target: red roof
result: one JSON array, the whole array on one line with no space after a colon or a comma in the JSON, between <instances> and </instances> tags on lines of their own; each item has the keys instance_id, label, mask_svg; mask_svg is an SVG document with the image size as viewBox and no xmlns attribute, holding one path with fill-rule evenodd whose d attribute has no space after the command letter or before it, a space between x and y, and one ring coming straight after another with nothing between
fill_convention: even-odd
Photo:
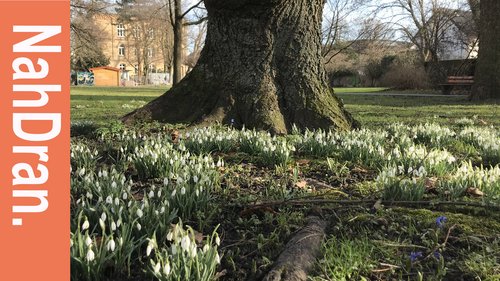
<instances>
[{"instance_id":1,"label":"red roof","mask_svg":"<svg viewBox=\"0 0 500 281\"><path fill-rule=\"evenodd\" d=\"M107 66L103 66L101 67L97 67L88 69L90 70L90 71L102 69L110 70L119 72L121 70L118 68Z\"/></svg>"}]
</instances>

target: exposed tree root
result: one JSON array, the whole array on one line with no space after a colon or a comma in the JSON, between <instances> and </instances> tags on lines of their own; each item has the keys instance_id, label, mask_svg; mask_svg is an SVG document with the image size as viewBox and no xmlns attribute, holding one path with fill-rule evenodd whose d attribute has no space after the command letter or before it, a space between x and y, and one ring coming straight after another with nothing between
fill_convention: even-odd
<instances>
[{"instance_id":1,"label":"exposed tree root","mask_svg":"<svg viewBox=\"0 0 500 281\"><path fill-rule=\"evenodd\" d=\"M296 234L287 244L284 251L280 255L270 272L263 278L263 281L306 281L308 273L314 265L317 255L320 251L321 244L325 236L325 230L328 223L316 216L311 216L307 218L307 225Z\"/></svg>"}]
</instances>

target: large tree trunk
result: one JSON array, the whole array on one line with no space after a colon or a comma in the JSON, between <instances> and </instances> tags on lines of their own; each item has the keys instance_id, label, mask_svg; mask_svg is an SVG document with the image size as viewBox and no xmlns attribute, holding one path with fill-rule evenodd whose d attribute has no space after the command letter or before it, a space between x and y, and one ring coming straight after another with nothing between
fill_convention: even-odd
<instances>
[{"instance_id":1,"label":"large tree trunk","mask_svg":"<svg viewBox=\"0 0 500 281\"><path fill-rule=\"evenodd\" d=\"M481 100L493 98L500 98L500 19L499 15L500 11L500 1L496 0L480 0L480 34L479 51L475 77L475 84L473 88L472 99L475 100Z\"/></svg>"},{"instance_id":2,"label":"large tree trunk","mask_svg":"<svg viewBox=\"0 0 500 281\"><path fill-rule=\"evenodd\" d=\"M182 81L165 94L144 107L125 116L124 121L129 122L136 120L156 120L173 123L181 122L192 123L219 122L227 124L233 119L235 125L267 130L276 133L288 133L294 124L300 128L327 128L345 130L352 128L355 121L344 109L342 104L328 85L321 56L321 31L323 0L205 0L209 18L206 42L197 65Z\"/></svg>"}]
</instances>

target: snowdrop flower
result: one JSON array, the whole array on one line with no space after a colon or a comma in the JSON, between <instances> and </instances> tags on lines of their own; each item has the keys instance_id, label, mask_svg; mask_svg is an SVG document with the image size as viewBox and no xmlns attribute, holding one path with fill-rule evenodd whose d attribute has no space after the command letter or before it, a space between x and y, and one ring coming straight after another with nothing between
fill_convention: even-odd
<instances>
[{"instance_id":1,"label":"snowdrop flower","mask_svg":"<svg viewBox=\"0 0 500 281\"><path fill-rule=\"evenodd\" d=\"M142 227L140 223L137 223L136 226L137 230L140 231L141 231Z\"/></svg>"},{"instance_id":2,"label":"snowdrop flower","mask_svg":"<svg viewBox=\"0 0 500 281\"><path fill-rule=\"evenodd\" d=\"M220 239L218 235L217 234L215 241L217 246L220 246Z\"/></svg>"},{"instance_id":3,"label":"snowdrop flower","mask_svg":"<svg viewBox=\"0 0 500 281\"><path fill-rule=\"evenodd\" d=\"M151 252L155 247L156 241L155 243L154 239L149 239L148 245L146 251L147 256L148 256L152 253Z\"/></svg>"},{"instance_id":4,"label":"snowdrop flower","mask_svg":"<svg viewBox=\"0 0 500 281\"><path fill-rule=\"evenodd\" d=\"M158 262L154 267L154 273L157 274L160 272L161 266L160 262Z\"/></svg>"},{"instance_id":5,"label":"snowdrop flower","mask_svg":"<svg viewBox=\"0 0 500 281\"><path fill-rule=\"evenodd\" d=\"M216 255L216 260L217 264L220 264L220 257L218 253Z\"/></svg>"},{"instance_id":6,"label":"snowdrop flower","mask_svg":"<svg viewBox=\"0 0 500 281\"><path fill-rule=\"evenodd\" d=\"M107 250L111 252L114 252L115 248L116 245L114 240L112 239L107 243L106 248Z\"/></svg>"},{"instance_id":7,"label":"snowdrop flower","mask_svg":"<svg viewBox=\"0 0 500 281\"><path fill-rule=\"evenodd\" d=\"M82 225L82 231L83 231L89 228L89 221L86 219Z\"/></svg>"},{"instance_id":8,"label":"snowdrop flower","mask_svg":"<svg viewBox=\"0 0 500 281\"><path fill-rule=\"evenodd\" d=\"M86 255L86 260L89 262L93 261L95 259L95 255L93 251L90 249L89 249Z\"/></svg>"},{"instance_id":9,"label":"snowdrop flower","mask_svg":"<svg viewBox=\"0 0 500 281\"><path fill-rule=\"evenodd\" d=\"M115 231L117 226L115 222L113 221L112 220L111 226L111 230L114 231Z\"/></svg>"},{"instance_id":10,"label":"snowdrop flower","mask_svg":"<svg viewBox=\"0 0 500 281\"><path fill-rule=\"evenodd\" d=\"M87 234L85 242L86 246L90 246L92 243L93 242L91 238L90 238Z\"/></svg>"},{"instance_id":11,"label":"snowdrop flower","mask_svg":"<svg viewBox=\"0 0 500 281\"><path fill-rule=\"evenodd\" d=\"M183 195L187 192L186 191L185 187L182 187L181 190L181 195Z\"/></svg>"},{"instance_id":12,"label":"snowdrop flower","mask_svg":"<svg viewBox=\"0 0 500 281\"><path fill-rule=\"evenodd\" d=\"M189 253L192 258L195 258L197 253L197 250L196 245L192 244L190 249Z\"/></svg>"},{"instance_id":13,"label":"snowdrop flower","mask_svg":"<svg viewBox=\"0 0 500 281\"><path fill-rule=\"evenodd\" d=\"M168 241L172 241L173 237L173 234L171 230L167 235L167 239Z\"/></svg>"},{"instance_id":14,"label":"snowdrop flower","mask_svg":"<svg viewBox=\"0 0 500 281\"><path fill-rule=\"evenodd\" d=\"M190 249L190 245L191 243L188 236L184 236L181 240L181 246L184 251L188 252Z\"/></svg>"},{"instance_id":15,"label":"snowdrop flower","mask_svg":"<svg viewBox=\"0 0 500 281\"><path fill-rule=\"evenodd\" d=\"M171 246L172 255L176 255L177 251L177 247L175 244Z\"/></svg>"},{"instance_id":16,"label":"snowdrop flower","mask_svg":"<svg viewBox=\"0 0 500 281\"><path fill-rule=\"evenodd\" d=\"M143 211L141 209L137 209L136 214L139 218L142 218L143 214Z\"/></svg>"},{"instance_id":17,"label":"snowdrop flower","mask_svg":"<svg viewBox=\"0 0 500 281\"><path fill-rule=\"evenodd\" d=\"M171 270L170 265L168 262L164 265L163 270L163 272L165 276L168 276L169 275Z\"/></svg>"},{"instance_id":18,"label":"snowdrop flower","mask_svg":"<svg viewBox=\"0 0 500 281\"><path fill-rule=\"evenodd\" d=\"M113 200L111 196L107 196L106 199L106 203L108 204L112 204L113 202Z\"/></svg>"},{"instance_id":19,"label":"snowdrop flower","mask_svg":"<svg viewBox=\"0 0 500 281\"><path fill-rule=\"evenodd\" d=\"M117 206L119 206L120 202L118 197L117 196L114 200L114 204Z\"/></svg>"},{"instance_id":20,"label":"snowdrop flower","mask_svg":"<svg viewBox=\"0 0 500 281\"><path fill-rule=\"evenodd\" d=\"M105 224L103 220L101 219L99 219L99 223L102 230L104 231L105 229Z\"/></svg>"},{"instance_id":21,"label":"snowdrop flower","mask_svg":"<svg viewBox=\"0 0 500 281\"><path fill-rule=\"evenodd\" d=\"M122 194L122 199L125 200L128 198L128 195L125 193Z\"/></svg>"},{"instance_id":22,"label":"snowdrop flower","mask_svg":"<svg viewBox=\"0 0 500 281\"><path fill-rule=\"evenodd\" d=\"M107 216L105 212L104 211L101 215L102 222L103 220L105 222L107 218Z\"/></svg>"},{"instance_id":23,"label":"snowdrop flower","mask_svg":"<svg viewBox=\"0 0 500 281\"><path fill-rule=\"evenodd\" d=\"M153 190L151 190L148 195L149 198L153 198L154 196L155 195Z\"/></svg>"}]
</instances>

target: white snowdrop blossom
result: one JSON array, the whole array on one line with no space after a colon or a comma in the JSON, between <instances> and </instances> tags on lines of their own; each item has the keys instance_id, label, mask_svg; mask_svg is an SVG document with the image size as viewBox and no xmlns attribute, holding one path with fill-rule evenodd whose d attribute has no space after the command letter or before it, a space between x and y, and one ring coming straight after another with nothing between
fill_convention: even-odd
<instances>
[{"instance_id":1,"label":"white snowdrop blossom","mask_svg":"<svg viewBox=\"0 0 500 281\"><path fill-rule=\"evenodd\" d=\"M90 248L87 252L86 256L86 260L89 262L92 262L95 258L95 254Z\"/></svg>"}]
</instances>

